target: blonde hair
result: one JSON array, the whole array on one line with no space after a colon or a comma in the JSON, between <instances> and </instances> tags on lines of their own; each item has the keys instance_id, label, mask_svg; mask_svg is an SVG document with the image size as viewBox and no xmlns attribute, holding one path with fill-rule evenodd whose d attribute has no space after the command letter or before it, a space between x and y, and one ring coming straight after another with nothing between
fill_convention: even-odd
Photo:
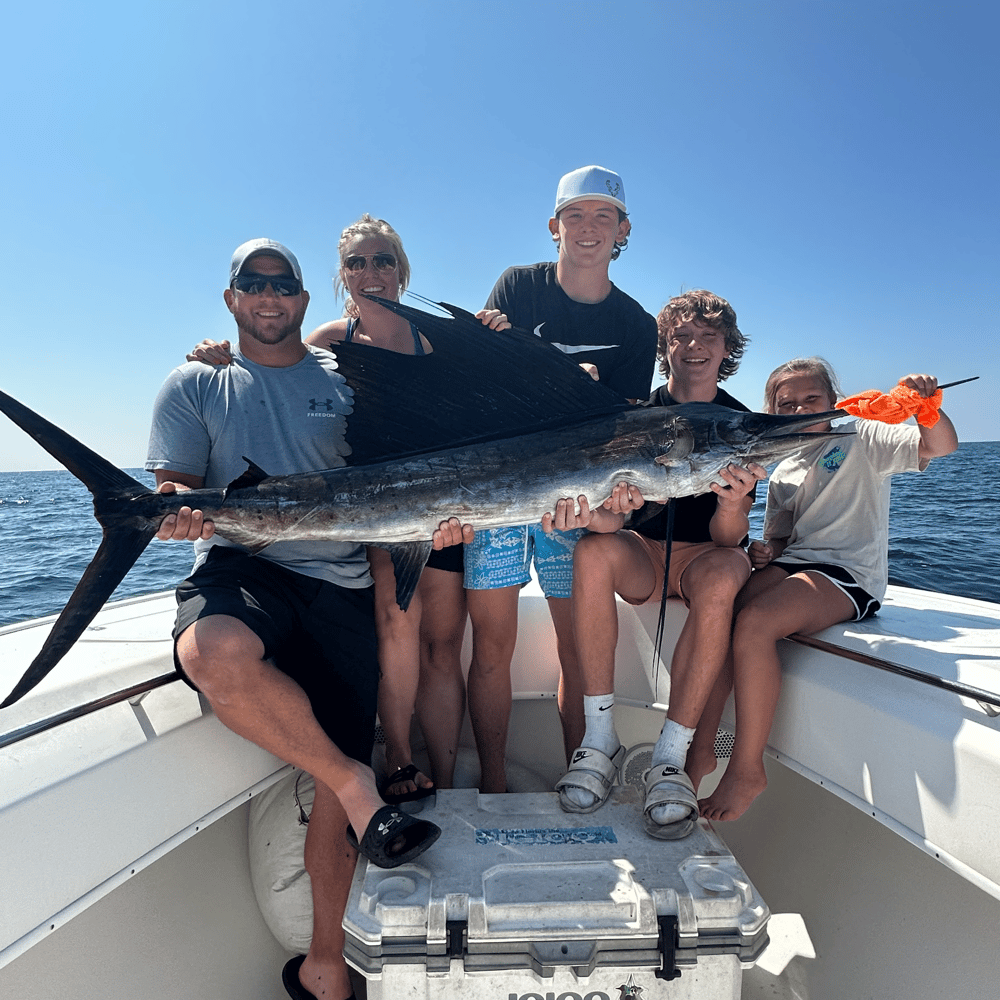
<instances>
[{"instance_id":1,"label":"blonde hair","mask_svg":"<svg viewBox=\"0 0 1000 1000\"><path fill-rule=\"evenodd\" d=\"M359 219L344 229L338 242L339 266L333 280L335 291L338 297L346 292L342 269L348 245L359 237L380 237L389 242L397 259L397 272L400 296L409 284L410 266L399 235L387 221L375 217L365 212ZM345 315L355 317L359 316L358 307L349 294L345 301Z\"/></svg>"},{"instance_id":2,"label":"blonde hair","mask_svg":"<svg viewBox=\"0 0 1000 1000\"><path fill-rule=\"evenodd\" d=\"M819 355L807 358L795 358L779 366L769 375L765 385L764 400L764 412L775 413L776 396L782 380L789 375L802 374L817 378L827 392L832 402L836 402L842 395L837 376L830 363Z\"/></svg>"}]
</instances>

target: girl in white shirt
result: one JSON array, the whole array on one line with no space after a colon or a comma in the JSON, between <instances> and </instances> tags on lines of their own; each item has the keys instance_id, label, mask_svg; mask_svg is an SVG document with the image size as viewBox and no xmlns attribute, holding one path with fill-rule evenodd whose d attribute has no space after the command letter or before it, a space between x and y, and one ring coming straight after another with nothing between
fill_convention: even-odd
<instances>
[{"instance_id":1,"label":"girl in white shirt","mask_svg":"<svg viewBox=\"0 0 1000 1000\"><path fill-rule=\"evenodd\" d=\"M734 688L736 715L735 743L728 766L715 792L700 801L701 815L717 820L732 820L741 816L767 785L763 759L782 681L777 641L795 632L810 634L840 622L865 618L877 612L888 582L889 476L906 471L924 471L931 458L949 454L959 446L955 430L947 416L940 410L934 426L894 425L868 420L857 420L854 435L815 444L779 464L770 478L763 541L753 541L748 551L755 571L737 598L732 647L732 673L721 678L689 752L689 773L702 777L715 768L714 736L730 687ZM816 357L786 362L769 375L765 390L765 411L785 415L832 410L839 394L836 376L826 361ZM936 377L911 373L900 382L926 399L937 391ZM829 421L806 429L830 430Z\"/></svg>"}]
</instances>

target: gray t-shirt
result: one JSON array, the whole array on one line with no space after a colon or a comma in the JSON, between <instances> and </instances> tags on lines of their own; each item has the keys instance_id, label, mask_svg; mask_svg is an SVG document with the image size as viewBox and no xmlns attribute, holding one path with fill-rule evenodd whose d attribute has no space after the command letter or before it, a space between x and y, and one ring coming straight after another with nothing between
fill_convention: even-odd
<instances>
[{"instance_id":1,"label":"gray t-shirt","mask_svg":"<svg viewBox=\"0 0 1000 1000\"><path fill-rule=\"evenodd\" d=\"M352 410L353 392L337 370L336 357L329 352L307 345L307 356L295 366L275 368L254 364L234 349L230 366L212 366L192 361L177 368L166 379L155 402L146 470L162 469L204 477L206 488L224 488L246 470L245 455L272 476L342 467L350 450L345 440L346 419ZM348 588L368 587L372 582L363 546L344 542L290 541L273 543L258 554L302 575L320 578ZM200 565L213 544L232 545L219 535L195 542L196 566Z\"/></svg>"}]
</instances>

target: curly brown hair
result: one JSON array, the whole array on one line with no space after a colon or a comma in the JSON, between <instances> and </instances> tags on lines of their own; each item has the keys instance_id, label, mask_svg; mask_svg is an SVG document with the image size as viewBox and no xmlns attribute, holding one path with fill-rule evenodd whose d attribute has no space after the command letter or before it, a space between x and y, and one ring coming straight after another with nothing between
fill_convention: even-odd
<instances>
[{"instance_id":1,"label":"curly brown hair","mask_svg":"<svg viewBox=\"0 0 1000 1000\"><path fill-rule=\"evenodd\" d=\"M692 290L670 299L663 307L657 316L659 369L663 376L668 377L670 372L668 344L670 334L683 323L695 321L712 327L723 333L729 356L723 360L720 366L718 379L722 382L736 372L749 339L739 330L735 311L726 300L708 290Z\"/></svg>"}]
</instances>

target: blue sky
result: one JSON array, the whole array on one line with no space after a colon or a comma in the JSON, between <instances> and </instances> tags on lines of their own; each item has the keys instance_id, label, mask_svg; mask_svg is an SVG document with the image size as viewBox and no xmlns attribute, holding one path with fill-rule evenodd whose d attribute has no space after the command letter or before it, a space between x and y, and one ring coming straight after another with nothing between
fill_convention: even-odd
<instances>
[{"instance_id":1,"label":"blue sky","mask_svg":"<svg viewBox=\"0 0 1000 1000\"><path fill-rule=\"evenodd\" d=\"M307 328L341 314L331 286L339 231L365 210L388 219L404 237L417 293L477 309L506 265L552 259L546 225L559 175L582 164L601 163L623 174L633 225L629 248L612 267L612 279L652 312L681 290L707 286L730 300L751 343L729 390L756 408L767 372L792 356L820 353L833 362L847 392L889 387L910 371L929 371L946 381L979 374L980 381L945 394L962 440L1000 440L1000 411L990 399L998 380L998 65L994 46L1000 21L995 4L772 2L763 3L417 2L174 2L22 5L5 13L0 219L7 286L0 386L124 467L142 465L153 397L166 374L203 337L223 338L234 329L222 300L230 253L244 239L265 235L287 243L299 256L312 297ZM57 467L21 430L0 417L0 471Z\"/></svg>"}]
</instances>

